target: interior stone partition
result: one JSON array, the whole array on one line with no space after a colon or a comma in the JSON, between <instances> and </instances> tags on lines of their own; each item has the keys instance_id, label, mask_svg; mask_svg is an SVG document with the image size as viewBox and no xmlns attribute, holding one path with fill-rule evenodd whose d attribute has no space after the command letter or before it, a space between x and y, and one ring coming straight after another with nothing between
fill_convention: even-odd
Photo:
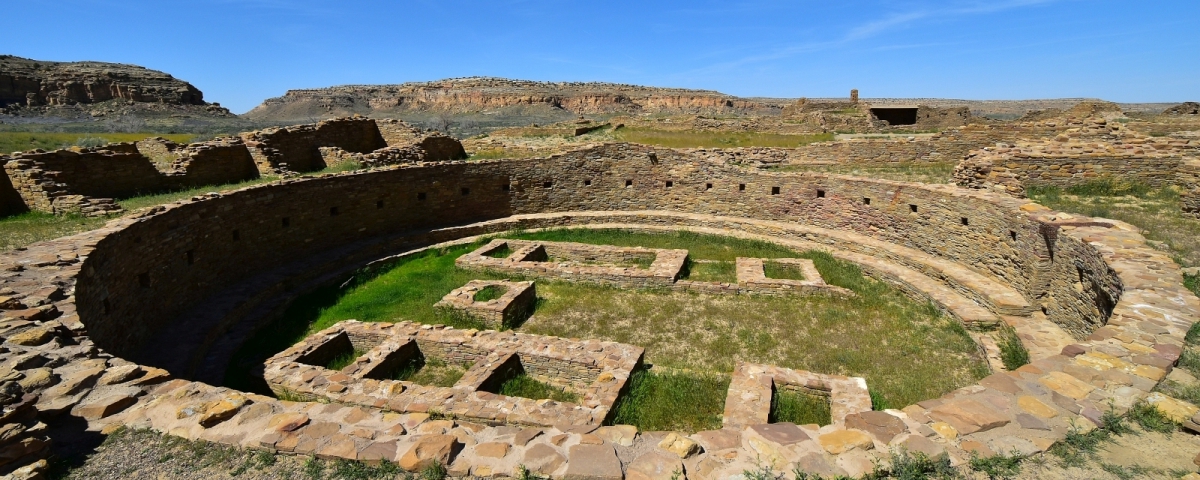
<instances>
[{"instance_id":1,"label":"interior stone partition","mask_svg":"<svg viewBox=\"0 0 1200 480\"><path fill-rule=\"evenodd\" d=\"M444 296L435 306L459 310L484 322L486 327L499 329L521 320L532 312L536 299L536 288L533 281L517 282L489 280L472 280L465 285ZM505 289L499 298L483 301L476 300L475 296L481 291L490 287L495 287Z\"/></svg>"},{"instance_id":2,"label":"interior stone partition","mask_svg":"<svg viewBox=\"0 0 1200 480\"><path fill-rule=\"evenodd\" d=\"M547 426L558 424L596 425L606 420L634 370L642 365L643 348L614 342L582 341L509 332L464 330L408 323L382 324L343 321L266 360L264 377L272 389L282 397L360 405L404 413L438 413L452 417L490 423ZM391 378L396 369L419 357L456 365L470 365L463 377L452 387L428 386ZM578 395L578 404L498 395L500 384L520 372ZM336 357L358 351L366 352L339 372L325 368Z\"/></svg>"}]
</instances>

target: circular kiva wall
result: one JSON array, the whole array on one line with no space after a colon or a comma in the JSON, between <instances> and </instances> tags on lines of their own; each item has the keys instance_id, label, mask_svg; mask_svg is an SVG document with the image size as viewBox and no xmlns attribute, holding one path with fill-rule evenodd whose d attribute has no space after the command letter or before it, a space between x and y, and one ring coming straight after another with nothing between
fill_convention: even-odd
<instances>
[{"instance_id":1,"label":"circular kiva wall","mask_svg":"<svg viewBox=\"0 0 1200 480\"><path fill-rule=\"evenodd\" d=\"M5 332L9 357L35 350L52 361L63 383L46 391L44 408L83 417L96 429L116 424L146 427L190 438L345 459L390 459L414 467L419 453L442 444L466 448L450 469L457 475L492 467L454 437L420 430L418 423L380 427L380 414L345 405L310 406L236 392L190 380L218 381L237 344L294 295L383 257L442 242L515 229L566 226L683 229L772 240L796 248L820 248L864 266L864 272L931 299L966 323L1014 325L1035 361L1013 372L997 372L974 385L898 410L865 413L819 430L793 425L753 425L692 436L706 451L686 451L682 465L691 479L739 474L764 455L783 466L800 462L796 448L812 450L803 459L859 476L894 445L934 454L945 450L958 463L974 452L1042 452L1080 421L1098 423L1110 404L1122 410L1149 393L1179 358L1185 332L1200 316L1200 301L1183 287L1180 269L1164 254L1146 246L1136 229L1123 223L1062 214L1016 198L943 185L923 185L828 175L752 171L691 157L687 153L614 143L541 159L425 164L286 181L183 201L110 222L105 228L0 255L4 287L33 308L9 314L27 320L21 328L52 328L62 338L18 344ZM604 458L607 479L623 477L609 437L583 443L582 431L554 426L566 443L550 444L544 439L511 445L507 469L536 463L540 473L590 475L598 454ZM498 426L458 432L486 442L505 437ZM734 449L737 457L709 455L718 449ZM125 360L165 368L168 372L129 365Z\"/></svg>"},{"instance_id":2,"label":"circular kiva wall","mask_svg":"<svg viewBox=\"0 0 1200 480\"><path fill-rule=\"evenodd\" d=\"M330 268L323 261L361 262L411 247L463 236L521 227L606 223L716 227L823 245L830 248L882 258L923 271L999 314L1027 315L1038 312L1079 340L1103 324L1121 293L1121 282L1096 251L1074 237L1058 234L1064 222L1043 218L1045 210L1022 207L1023 201L955 188L825 175L757 172L693 159L674 151L617 143L543 159L435 164L283 182L174 206L122 224L98 242L86 263L75 294L80 317L97 346L130 359L169 358L196 362L225 327L217 312L235 310L229 299L253 290L286 287L288 273L303 274L305 268ZM270 285L248 281L279 270Z\"/></svg>"}]
</instances>

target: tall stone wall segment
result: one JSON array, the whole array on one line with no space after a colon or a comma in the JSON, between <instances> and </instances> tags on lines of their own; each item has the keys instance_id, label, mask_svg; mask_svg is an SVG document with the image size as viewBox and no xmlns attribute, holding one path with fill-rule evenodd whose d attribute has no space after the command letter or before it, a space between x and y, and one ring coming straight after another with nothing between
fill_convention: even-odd
<instances>
[{"instance_id":1,"label":"tall stone wall segment","mask_svg":"<svg viewBox=\"0 0 1200 480\"><path fill-rule=\"evenodd\" d=\"M2 334L8 358L34 353L50 360L63 385L45 395L40 411L81 417L97 430L112 425L151 428L184 437L289 453L361 460L389 459L412 471L421 467L422 453L445 445L445 461L455 476L512 472L518 463L557 478L574 474L603 450L618 467L612 478L632 475L653 455L675 455L688 478L720 478L750 469L764 456L786 468L798 463L813 471L861 475L892 446L948 454L954 462L965 462L971 451L1036 453L1064 437L1073 422L1098 422L1110 403L1120 410L1147 394L1179 358L1185 332L1200 316L1200 300L1183 288L1181 272L1169 257L1146 245L1134 226L1055 212L1007 195L955 187L900 183L831 175L758 172L665 149L611 143L543 159L396 166L374 171L290 180L172 204L110 222L105 228L0 255L0 279L25 308L5 311ZM1013 372L996 373L974 385L913 405L818 430L788 424L754 425L725 432L700 432L689 439L702 448L653 447L622 463L612 450L623 434L563 425L530 431L430 419L424 414L391 415L372 407L331 404L318 408L176 379L163 370L122 361L140 350L154 331L172 327L182 308L207 302L246 275L272 270L352 244L404 245L433 243L527 224L531 226L566 226L618 214L621 222L668 228L688 222L717 225L739 219L781 239L832 242L855 238L883 242L975 269L977 274L1012 286L1031 304L1046 309L1045 320L1073 331L1076 343ZM505 443L501 457L483 455L487 443ZM812 454L794 459L795 448Z\"/></svg>"}]
</instances>

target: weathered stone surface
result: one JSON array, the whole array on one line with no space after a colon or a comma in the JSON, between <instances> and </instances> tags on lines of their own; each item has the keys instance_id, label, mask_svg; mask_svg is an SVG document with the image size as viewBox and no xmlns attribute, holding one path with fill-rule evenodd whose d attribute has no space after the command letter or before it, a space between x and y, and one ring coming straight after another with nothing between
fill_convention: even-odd
<instances>
[{"instance_id":1,"label":"weathered stone surface","mask_svg":"<svg viewBox=\"0 0 1200 480\"><path fill-rule=\"evenodd\" d=\"M945 448L941 445L923 436L915 434L903 434L894 438L891 445L912 452L920 452L932 458L937 457L945 453Z\"/></svg>"},{"instance_id":2,"label":"weathered stone surface","mask_svg":"<svg viewBox=\"0 0 1200 480\"><path fill-rule=\"evenodd\" d=\"M1052 418L1058 415L1057 410L1034 397L1025 395L1018 397L1018 404L1020 408L1031 414L1035 415L1042 418Z\"/></svg>"},{"instance_id":3,"label":"weathered stone surface","mask_svg":"<svg viewBox=\"0 0 1200 480\"><path fill-rule=\"evenodd\" d=\"M841 454L850 450L858 448L863 450L873 448L873 442L869 435L861 431L855 430L837 430L821 435L817 440L820 445L829 453L835 455Z\"/></svg>"},{"instance_id":4,"label":"weathered stone surface","mask_svg":"<svg viewBox=\"0 0 1200 480\"><path fill-rule=\"evenodd\" d=\"M616 425L612 426L604 426L597 429L593 434L616 445L631 446L638 432L637 427L630 425Z\"/></svg>"},{"instance_id":5,"label":"weathered stone surface","mask_svg":"<svg viewBox=\"0 0 1200 480\"><path fill-rule=\"evenodd\" d=\"M828 478L835 478L847 475L846 471L839 467L834 463L829 462L823 455L815 452L810 452L801 456L796 463L796 466L804 472L817 475Z\"/></svg>"},{"instance_id":6,"label":"weathered stone surface","mask_svg":"<svg viewBox=\"0 0 1200 480\"><path fill-rule=\"evenodd\" d=\"M481 457L496 458L502 458L506 456L511 448L510 444L502 442L488 442L475 445L473 450L474 454Z\"/></svg>"},{"instance_id":7,"label":"weathered stone surface","mask_svg":"<svg viewBox=\"0 0 1200 480\"><path fill-rule=\"evenodd\" d=\"M988 430L1005 425L1011 421L1007 416L997 413L996 409L973 400L957 400L934 407L930 412L931 418L948 423L960 434L968 434Z\"/></svg>"},{"instance_id":8,"label":"weathered stone surface","mask_svg":"<svg viewBox=\"0 0 1200 480\"><path fill-rule=\"evenodd\" d=\"M34 346L41 345L46 343L56 335L53 329L45 327L33 327L8 337L5 341L19 345Z\"/></svg>"},{"instance_id":9,"label":"weathered stone surface","mask_svg":"<svg viewBox=\"0 0 1200 480\"><path fill-rule=\"evenodd\" d=\"M398 464L402 468L409 471L419 471L437 462L443 465L449 465L455 456L461 448L461 444L455 436L439 434L437 435L426 435L419 438L399 460Z\"/></svg>"},{"instance_id":10,"label":"weathered stone surface","mask_svg":"<svg viewBox=\"0 0 1200 480\"><path fill-rule=\"evenodd\" d=\"M671 432L658 443L658 447L675 454L681 458L687 458L699 451L699 445L694 441L675 432Z\"/></svg>"},{"instance_id":11,"label":"weathered stone surface","mask_svg":"<svg viewBox=\"0 0 1200 480\"><path fill-rule=\"evenodd\" d=\"M735 429L721 429L698 432L689 437L698 443L705 451L712 452L735 447L741 444L741 433Z\"/></svg>"},{"instance_id":12,"label":"weathered stone surface","mask_svg":"<svg viewBox=\"0 0 1200 480\"><path fill-rule=\"evenodd\" d=\"M567 468L563 478L567 480L620 480L624 477L621 465L612 447L608 445L576 445L570 447Z\"/></svg>"},{"instance_id":13,"label":"weathered stone surface","mask_svg":"<svg viewBox=\"0 0 1200 480\"><path fill-rule=\"evenodd\" d=\"M869 411L848 415L845 420L845 428L857 429L869 433L883 443L889 443L895 436L907 431L907 427L900 418L881 411Z\"/></svg>"},{"instance_id":14,"label":"weathered stone surface","mask_svg":"<svg viewBox=\"0 0 1200 480\"><path fill-rule=\"evenodd\" d=\"M543 475L552 475L568 460L550 445L540 443L526 449L523 459L522 464L532 472Z\"/></svg>"},{"instance_id":15,"label":"weathered stone surface","mask_svg":"<svg viewBox=\"0 0 1200 480\"><path fill-rule=\"evenodd\" d=\"M811 438L795 424L787 423L777 423L775 424L763 424L750 426L750 429L766 440L783 445L795 444Z\"/></svg>"},{"instance_id":16,"label":"weathered stone surface","mask_svg":"<svg viewBox=\"0 0 1200 480\"><path fill-rule=\"evenodd\" d=\"M74 415L90 420L95 420L107 417L123 410L132 405L137 401L135 392L127 391L115 391L98 396L88 397L84 402L76 406L73 410Z\"/></svg>"},{"instance_id":17,"label":"weathered stone surface","mask_svg":"<svg viewBox=\"0 0 1200 480\"><path fill-rule=\"evenodd\" d=\"M628 465L625 474L625 480L678 480L683 478L684 466L680 458L675 455L658 451L652 451L639 456Z\"/></svg>"}]
</instances>

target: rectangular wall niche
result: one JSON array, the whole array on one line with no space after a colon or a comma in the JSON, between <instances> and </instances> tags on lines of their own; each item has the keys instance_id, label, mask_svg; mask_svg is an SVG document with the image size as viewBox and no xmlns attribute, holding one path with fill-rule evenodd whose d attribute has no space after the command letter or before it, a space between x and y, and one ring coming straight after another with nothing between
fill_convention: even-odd
<instances>
[{"instance_id":1,"label":"rectangular wall niche","mask_svg":"<svg viewBox=\"0 0 1200 480\"><path fill-rule=\"evenodd\" d=\"M350 319L316 333L266 361L264 377L272 391L310 401L331 402L391 410L399 413L437 411L456 418L477 422L543 426L566 424L597 425L604 422L628 381L630 373L641 366L644 350L638 346L594 340L574 341L568 339L510 332L464 330L404 322L393 324L358 322ZM579 397L576 403L504 396L496 394L505 381L521 374ZM428 369L458 368L459 377L452 384L438 383L438 376L418 374Z\"/></svg>"}]
</instances>

